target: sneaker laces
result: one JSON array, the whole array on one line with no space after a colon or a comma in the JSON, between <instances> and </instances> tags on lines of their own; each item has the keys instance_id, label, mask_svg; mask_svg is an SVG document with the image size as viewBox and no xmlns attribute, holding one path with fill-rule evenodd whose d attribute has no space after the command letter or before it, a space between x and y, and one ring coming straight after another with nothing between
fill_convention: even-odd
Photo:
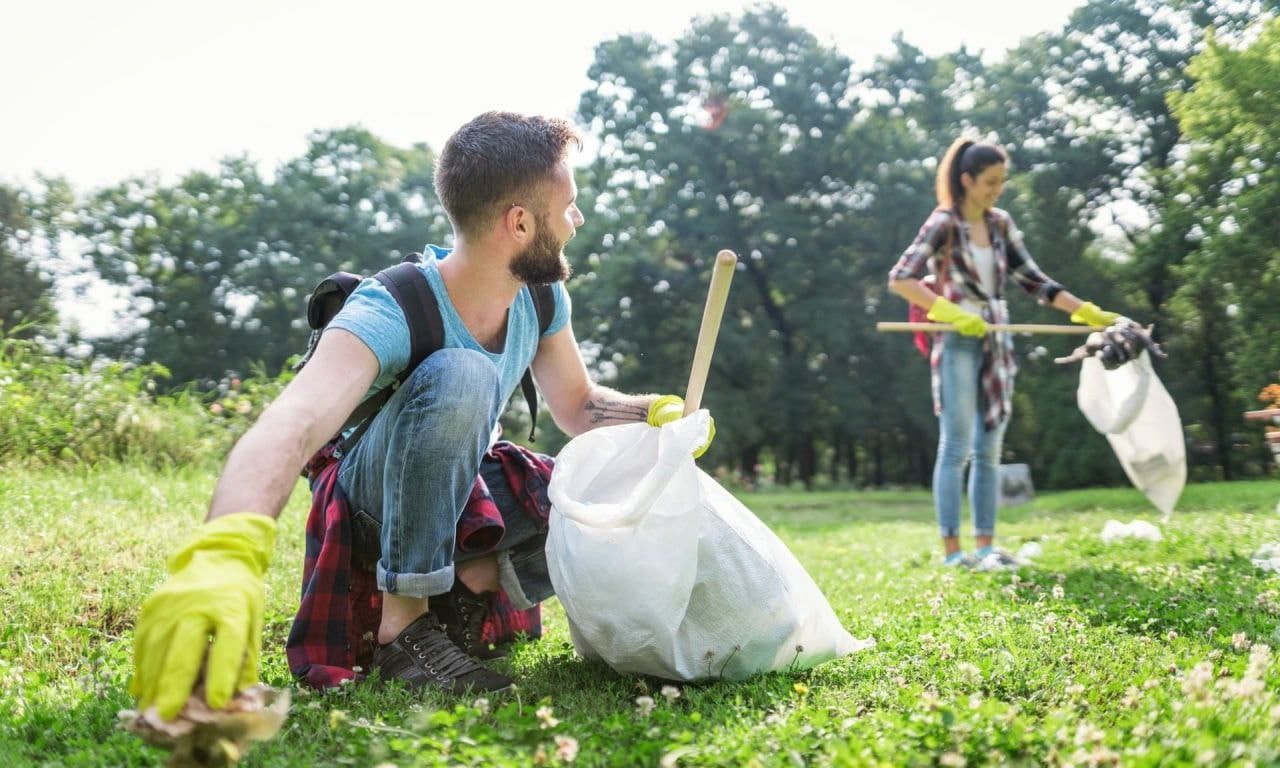
<instances>
[{"instance_id":1,"label":"sneaker laces","mask_svg":"<svg viewBox=\"0 0 1280 768\"><path fill-rule=\"evenodd\" d=\"M488 611L488 594L482 595L469 594L460 589L454 596L454 609L459 622L462 636L468 646L479 645L483 630L484 621Z\"/></svg>"},{"instance_id":2,"label":"sneaker laces","mask_svg":"<svg viewBox=\"0 0 1280 768\"><path fill-rule=\"evenodd\" d=\"M435 675L456 678L469 673L486 669L460 649L436 626L429 626L418 632L406 632L402 637L402 641L420 661L427 662Z\"/></svg>"}]
</instances>

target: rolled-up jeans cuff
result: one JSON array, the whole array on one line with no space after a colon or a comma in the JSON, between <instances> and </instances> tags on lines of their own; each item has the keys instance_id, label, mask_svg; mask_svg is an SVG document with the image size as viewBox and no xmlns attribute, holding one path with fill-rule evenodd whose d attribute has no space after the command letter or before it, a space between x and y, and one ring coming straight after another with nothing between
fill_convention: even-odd
<instances>
[{"instance_id":1,"label":"rolled-up jeans cuff","mask_svg":"<svg viewBox=\"0 0 1280 768\"><path fill-rule=\"evenodd\" d=\"M975 528L974 533L974 537L994 537L994 528L987 528L979 529Z\"/></svg>"},{"instance_id":2,"label":"rolled-up jeans cuff","mask_svg":"<svg viewBox=\"0 0 1280 768\"><path fill-rule=\"evenodd\" d=\"M940 527L940 533L943 538L951 538L958 537L960 532L958 527L954 528L946 527Z\"/></svg>"},{"instance_id":3,"label":"rolled-up jeans cuff","mask_svg":"<svg viewBox=\"0 0 1280 768\"><path fill-rule=\"evenodd\" d=\"M380 561L376 571L377 586L380 591L407 598L425 598L449 592L455 581L455 570L452 564L433 572L425 574L388 572Z\"/></svg>"}]
</instances>

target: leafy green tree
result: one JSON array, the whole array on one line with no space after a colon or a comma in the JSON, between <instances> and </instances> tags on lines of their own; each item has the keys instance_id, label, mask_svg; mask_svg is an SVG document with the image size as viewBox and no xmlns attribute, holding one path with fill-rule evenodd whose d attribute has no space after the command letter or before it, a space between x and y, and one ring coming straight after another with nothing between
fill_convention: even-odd
<instances>
[{"instance_id":1,"label":"leafy green tree","mask_svg":"<svg viewBox=\"0 0 1280 768\"><path fill-rule=\"evenodd\" d=\"M1239 411L1254 404L1257 391L1273 380L1280 365L1280 342L1274 329L1280 327L1280 224L1280 196L1274 164L1267 160L1280 154L1280 131L1273 120L1280 106L1280 19L1259 23L1257 37L1245 46L1213 34L1188 69L1194 85L1169 99L1185 138L1186 157L1171 168L1173 195L1163 214L1168 237L1179 239L1184 258L1173 270L1180 285L1174 295L1176 317L1189 342L1207 350L1196 378L1204 395L1199 412L1226 478L1233 476L1232 448L1239 428Z\"/></svg>"},{"instance_id":2,"label":"leafy green tree","mask_svg":"<svg viewBox=\"0 0 1280 768\"><path fill-rule=\"evenodd\" d=\"M390 146L361 128L314 133L307 154L281 166L274 179L266 179L246 157L225 160L216 174L193 172L171 187L150 179L133 179L98 193L80 209L78 232L89 241L95 265L105 279L128 288L147 327L137 342L145 361L162 363L173 372L173 382L215 381L230 371L244 372L259 364L274 372L306 345L305 300L311 289L324 275L337 270L374 272L447 232L430 186L431 153L424 146L402 149Z\"/></svg>"},{"instance_id":3,"label":"leafy green tree","mask_svg":"<svg viewBox=\"0 0 1280 768\"><path fill-rule=\"evenodd\" d=\"M36 267L36 251L39 242L29 192L0 184L0 338L7 336L29 337L52 324L56 319L51 290L51 281Z\"/></svg>"},{"instance_id":4,"label":"leafy green tree","mask_svg":"<svg viewBox=\"0 0 1280 768\"><path fill-rule=\"evenodd\" d=\"M626 36L600 45L589 73L594 85L582 98L579 111L603 147L591 177L608 183L593 202L599 225L588 221L585 265L579 265L576 311L627 389L667 389L687 371L713 257L720 248L731 248L741 259L705 399L732 440L721 448L718 461L735 464L750 474L761 460L776 464L781 478L811 482L834 444L847 461L854 436L866 430L868 414L882 412L884 370L871 324L889 264L869 208L879 197L871 182L883 160L869 143L879 137L858 127L859 97L850 91L850 61L789 22L781 9L766 6L735 18L721 16L698 20L686 35L668 46L644 37Z\"/></svg>"}]
</instances>

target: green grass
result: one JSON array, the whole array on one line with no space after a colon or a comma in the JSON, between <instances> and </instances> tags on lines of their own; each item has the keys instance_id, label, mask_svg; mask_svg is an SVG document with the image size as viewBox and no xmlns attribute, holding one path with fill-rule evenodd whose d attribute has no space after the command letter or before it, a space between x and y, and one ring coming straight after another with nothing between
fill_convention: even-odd
<instances>
[{"instance_id":1,"label":"green grass","mask_svg":"<svg viewBox=\"0 0 1280 768\"><path fill-rule=\"evenodd\" d=\"M766 675L747 682L681 686L674 700L662 696L662 682L621 675L574 658L560 604L546 605L544 639L519 645L504 668L519 678L518 694L485 706L359 685L324 694L295 690L295 706L280 736L248 753L244 766L525 764L558 762L556 737L576 740L580 765L788 765L1171 764L1280 765L1280 666L1258 644L1280 645L1280 579L1254 568L1248 557L1262 543L1280 540L1280 481L1190 486L1162 541L1103 544L1098 535L1107 519L1158 518L1135 491L1098 490L1053 494L1000 514L1002 543L1011 549L1035 539L1045 550L1033 567L1009 574L943 571L927 493L768 493L743 497L804 563L854 637L875 637L876 647L803 673ZM201 519L215 478L207 472L106 467L99 469L11 469L0 476L0 604L5 614L0 644L0 752L8 766L163 765L165 756L117 728L116 711L133 706L127 693L132 625L141 601L162 577L164 558ZM269 580L264 679L275 686L291 686L282 648L297 601L307 492L300 486L284 516ZM636 698L647 694L657 702L649 714L638 712Z\"/></svg>"}]
</instances>

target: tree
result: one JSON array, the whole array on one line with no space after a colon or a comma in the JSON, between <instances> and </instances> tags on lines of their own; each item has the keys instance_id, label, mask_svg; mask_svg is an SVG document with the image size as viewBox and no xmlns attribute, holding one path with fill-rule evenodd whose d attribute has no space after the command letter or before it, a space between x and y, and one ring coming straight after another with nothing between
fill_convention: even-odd
<instances>
[{"instance_id":1,"label":"tree","mask_svg":"<svg viewBox=\"0 0 1280 768\"><path fill-rule=\"evenodd\" d=\"M306 345L305 299L321 277L337 270L374 272L447 231L430 186L430 153L423 145L403 150L386 144L365 130L353 128L313 134L307 154L284 165L273 179L265 179L247 158L226 159L216 174L192 172L171 188L151 179L134 179L98 193L80 209L78 232L89 240L95 265L104 278L130 289L146 327L138 343L145 361L164 363L177 383L217 380L229 371L244 372L259 364L273 373Z\"/></svg>"},{"instance_id":2,"label":"tree","mask_svg":"<svg viewBox=\"0 0 1280 768\"><path fill-rule=\"evenodd\" d=\"M36 221L32 216L33 201L27 192L0 184L0 338L8 336L31 337L41 329L55 325L56 317L51 292L51 281L36 268L36 251L39 241L36 231Z\"/></svg>"},{"instance_id":3,"label":"tree","mask_svg":"<svg viewBox=\"0 0 1280 768\"><path fill-rule=\"evenodd\" d=\"M1269 158L1280 156L1280 130L1273 121L1280 104L1280 20L1260 21L1256 39L1244 46L1213 35L1187 69L1194 85L1169 99L1184 135L1185 158L1170 168L1170 185L1175 191L1162 214L1168 237L1178 240L1185 257L1173 268L1180 287L1174 292L1175 315L1189 342L1206 350L1197 376L1205 396L1203 417L1225 477L1231 478L1234 469L1231 454L1239 413L1280 370L1280 342L1275 331L1280 325L1280 232L1280 195L1277 172Z\"/></svg>"}]
</instances>

